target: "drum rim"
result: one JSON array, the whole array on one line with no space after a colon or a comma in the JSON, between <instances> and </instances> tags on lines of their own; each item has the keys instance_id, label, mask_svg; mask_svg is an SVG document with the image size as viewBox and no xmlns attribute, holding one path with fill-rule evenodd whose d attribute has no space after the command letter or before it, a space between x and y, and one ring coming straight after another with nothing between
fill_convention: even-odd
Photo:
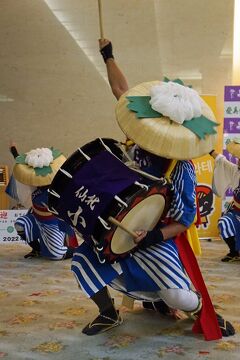
<instances>
[{"instance_id":1,"label":"drum rim","mask_svg":"<svg viewBox=\"0 0 240 360\"><path fill-rule=\"evenodd\" d=\"M100 246L99 247L104 249L99 251L108 262L112 263L128 256L129 256L137 250L137 246L131 250L126 252L122 254L115 254L109 252L109 257L104 254L105 250L109 245L116 230L117 226L112 224L111 229L107 234L107 231L103 229L102 234L97 240ZM162 183L162 181L153 181L149 186L150 189L148 190L149 196L159 193L159 192L154 193L154 188L163 189L164 193L162 194L165 199L165 207L161 216L159 219L159 222L165 217L170 207L170 201L172 192L171 183L167 182ZM114 217L120 222L127 214L127 209L122 206L116 214L117 204L116 205L113 214L110 215ZM131 194L131 199L129 205L136 200L137 193ZM143 195L144 190L138 187L138 193ZM109 241L104 241L105 232ZM107 212L101 216L108 218ZM144 199L144 197L141 198L143 199L136 203L138 203ZM113 210L109 209L108 212ZM96 238L93 234L94 238ZM136 186L138 185L133 185Z\"/></svg>"}]
</instances>

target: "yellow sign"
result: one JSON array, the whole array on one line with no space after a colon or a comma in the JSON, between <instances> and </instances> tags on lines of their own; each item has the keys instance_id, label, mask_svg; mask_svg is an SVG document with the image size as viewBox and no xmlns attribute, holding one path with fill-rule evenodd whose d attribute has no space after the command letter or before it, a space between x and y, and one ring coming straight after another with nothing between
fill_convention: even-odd
<instances>
[{"instance_id":1,"label":"yellow sign","mask_svg":"<svg viewBox=\"0 0 240 360\"><path fill-rule=\"evenodd\" d=\"M221 199L215 196L212 191L212 179L213 175L214 161L210 155L206 155L193 161L195 166L197 178L197 197L201 220L201 224L197 226L199 238L208 238L219 237L219 234L217 226L217 222L221 214ZM217 119L216 102L216 96L212 95L203 95L202 97L211 108ZM220 130L222 128L219 126ZM221 131L218 129L219 133Z\"/></svg>"}]
</instances>

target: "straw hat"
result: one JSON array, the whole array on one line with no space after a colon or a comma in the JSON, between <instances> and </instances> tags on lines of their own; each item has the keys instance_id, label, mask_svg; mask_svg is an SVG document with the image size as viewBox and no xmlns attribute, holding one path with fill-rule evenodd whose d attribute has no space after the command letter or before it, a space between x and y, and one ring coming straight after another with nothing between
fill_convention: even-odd
<instances>
[{"instance_id":1,"label":"straw hat","mask_svg":"<svg viewBox=\"0 0 240 360\"><path fill-rule=\"evenodd\" d=\"M66 159L58 150L51 148L38 148L31 151L25 154L22 154L16 157L16 163L13 169L13 174L16 180L26 185L35 186L37 187L42 186L50 185L56 173L59 169Z\"/></svg>"},{"instance_id":2,"label":"straw hat","mask_svg":"<svg viewBox=\"0 0 240 360\"><path fill-rule=\"evenodd\" d=\"M180 160L196 158L206 154L213 149L216 141L217 134L214 127L218 125L215 121L214 115L211 109L195 90L189 88L183 85L182 80L175 80L171 83L167 78L165 82L154 81L142 83L131 89L121 96L116 107L116 115L118 123L120 127L127 137L144 149L154 154L167 158ZM185 98L185 92L190 93L190 97L182 112L181 107L174 101L182 98L182 91ZM160 108L157 106L159 102L156 95L152 89L156 89L161 92L163 90L162 104L160 103ZM150 106L149 98L147 107L152 108L145 111L146 104L137 105L140 99L140 103L145 96L147 99L151 94ZM198 134L191 129L193 123L195 130L197 129ZM204 121L207 121L207 132L205 129ZM178 88L172 91L171 88L175 88L174 81ZM133 103L137 97L137 104ZM180 90L180 96L176 95ZM191 108L192 103L194 109Z\"/></svg>"},{"instance_id":3,"label":"straw hat","mask_svg":"<svg viewBox=\"0 0 240 360\"><path fill-rule=\"evenodd\" d=\"M228 142L226 146L226 150L234 156L240 159L240 138L238 137L233 138L231 141Z\"/></svg>"}]
</instances>

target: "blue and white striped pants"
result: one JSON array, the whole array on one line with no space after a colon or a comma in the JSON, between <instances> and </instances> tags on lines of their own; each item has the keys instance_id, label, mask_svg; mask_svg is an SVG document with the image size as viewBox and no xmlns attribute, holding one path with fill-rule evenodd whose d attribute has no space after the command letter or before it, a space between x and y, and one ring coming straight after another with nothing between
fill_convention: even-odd
<instances>
[{"instance_id":1,"label":"blue and white striped pants","mask_svg":"<svg viewBox=\"0 0 240 360\"><path fill-rule=\"evenodd\" d=\"M41 255L50 259L54 259L58 260L63 258L67 250L67 246L64 246L64 242L66 235L65 233L59 230L58 220L51 221L47 223L37 221L34 215L30 213L25 215L18 218L15 223L16 228L24 231L26 237L26 241L31 247L31 242L34 241L39 240L41 251Z\"/></svg>"},{"instance_id":2,"label":"blue and white striped pants","mask_svg":"<svg viewBox=\"0 0 240 360\"><path fill-rule=\"evenodd\" d=\"M222 216L218 221L218 228L221 236L223 240L224 240L230 237L235 237L236 245L236 250L240 250L240 213L239 211L231 210Z\"/></svg>"},{"instance_id":3,"label":"blue and white striped pants","mask_svg":"<svg viewBox=\"0 0 240 360\"><path fill-rule=\"evenodd\" d=\"M105 286L108 285L130 296L140 299L149 298L147 295L159 293L159 291L169 289L180 289L190 291L190 282L183 269L174 240L169 240L164 242L154 245L144 250L137 250L133 255L121 260L117 263L113 264L107 263L101 264L92 248L85 243L81 244L75 253L72 260L72 270L76 278L78 283L87 296L91 297Z\"/></svg>"}]
</instances>

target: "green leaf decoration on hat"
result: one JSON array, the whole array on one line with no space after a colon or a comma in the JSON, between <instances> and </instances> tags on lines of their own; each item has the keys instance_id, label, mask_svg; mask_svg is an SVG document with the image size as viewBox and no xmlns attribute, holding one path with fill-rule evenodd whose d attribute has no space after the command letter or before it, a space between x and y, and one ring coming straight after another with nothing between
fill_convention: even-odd
<instances>
[{"instance_id":1,"label":"green leaf decoration on hat","mask_svg":"<svg viewBox=\"0 0 240 360\"><path fill-rule=\"evenodd\" d=\"M181 85L186 86L190 88L192 88L192 86L190 85L185 85L183 81L182 80L178 78L173 80L168 79L170 78L164 77L163 82L169 82L169 81L180 84Z\"/></svg>"},{"instance_id":2,"label":"green leaf decoration on hat","mask_svg":"<svg viewBox=\"0 0 240 360\"><path fill-rule=\"evenodd\" d=\"M27 154L20 154L22 155L18 155L15 160L16 162L16 164L27 164L25 163L26 155Z\"/></svg>"},{"instance_id":3,"label":"green leaf decoration on hat","mask_svg":"<svg viewBox=\"0 0 240 360\"><path fill-rule=\"evenodd\" d=\"M166 82L167 83L171 81L172 82L177 83L181 85L185 86L184 82L180 79L176 78L178 79L171 80L169 78L165 77L164 77L163 82Z\"/></svg>"},{"instance_id":4,"label":"green leaf decoration on hat","mask_svg":"<svg viewBox=\"0 0 240 360\"><path fill-rule=\"evenodd\" d=\"M151 98L150 96L127 96L128 101L129 99L129 103L127 106L130 110L136 112L136 116L139 118L155 118L162 117L162 114L152 109L152 108L149 103L149 102Z\"/></svg>"},{"instance_id":5,"label":"green leaf decoration on hat","mask_svg":"<svg viewBox=\"0 0 240 360\"><path fill-rule=\"evenodd\" d=\"M52 166L45 166L41 168L39 167L37 167L33 168L35 172L36 176L47 176L47 175L52 173L53 171L51 167ZM16 164L22 164L28 166L28 165L25 160L27 155L28 154L22 154L18 156L15 158ZM55 149L52 147L49 149L52 151L52 155L54 160L62 154L62 152L57 149Z\"/></svg>"},{"instance_id":6,"label":"green leaf decoration on hat","mask_svg":"<svg viewBox=\"0 0 240 360\"><path fill-rule=\"evenodd\" d=\"M53 158L54 159L55 159L61 155L62 153L60 150L56 149L55 149L51 147Z\"/></svg>"},{"instance_id":7,"label":"green leaf decoration on hat","mask_svg":"<svg viewBox=\"0 0 240 360\"><path fill-rule=\"evenodd\" d=\"M217 133L215 129L214 128L215 126L219 126L219 124L215 122L211 121L203 115L199 116L201 117L194 118L188 121L184 121L182 125L190 130L197 135L199 139L205 139L205 137L206 135L215 134Z\"/></svg>"},{"instance_id":8,"label":"green leaf decoration on hat","mask_svg":"<svg viewBox=\"0 0 240 360\"><path fill-rule=\"evenodd\" d=\"M126 97L129 101L128 106L127 104L128 109L136 113L136 117L140 119L145 118L160 118L164 116L157 111L153 110L149 102L151 98L150 96L128 96ZM205 135L215 134L217 133L214 127L219 125L219 124L206 118L205 116L201 115L202 116L186 121L181 125L187 128L191 131L200 139L205 139ZM179 84L185 86L181 79L176 79L172 81ZM171 81L166 76L162 81L167 82Z\"/></svg>"},{"instance_id":9,"label":"green leaf decoration on hat","mask_svg":"<svg viewBox=\"0 0 240 360\"><path fill-rule=\"evenodd\" d=\"M45 166L41 168L38 167L34 168L35 174L38 176L43 176L43 177L48 175L49 174L53 172L51 166Z\"/></svg>"}]
</instances>

